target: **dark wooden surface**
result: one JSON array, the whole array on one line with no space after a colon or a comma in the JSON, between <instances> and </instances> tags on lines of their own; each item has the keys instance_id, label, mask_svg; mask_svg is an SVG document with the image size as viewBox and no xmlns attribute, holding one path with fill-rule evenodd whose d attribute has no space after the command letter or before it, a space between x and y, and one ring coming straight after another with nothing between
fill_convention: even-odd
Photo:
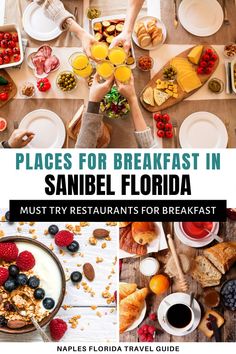
<instances>
[{"instance_id":1,"label":"dark wooden surface","mask_svg":"<svg viewBox=\"0 0 236 354\"><path fill-rule=\"evenodd\" d=\"M139 265L142 258L127 258L123 260L122 271L120 275L120 281L132 283L133 282L137 283L138 287L140 288L148 286L150 278L142 275L139 270ZM221 306L215 309L222 314L225 320L225 323L221 329L222 341L227 342L236 342L236 312L227 311ZM195 330L194 332L186 336L180 337L170 335L165 332L155 337L157 342L201 342L214 341L214 338L209 340L202 332ZM143 324L152 324L154 323L147 318L149 314L157 311L159 305L163 298L169 294L177 291L175 282L173 282L167 293L162 296L158 296L154 294L147 295L147 310ZM219 233L224 239L226 241L236 240L236 222L232 221L228 219L226 223L221 223ZM196 298L200 304L202 309L202 315L206 308L204 304L203 297L204 290L200 286L200 285L189 276L187 276L190 285L189 294L192 290L194 293ZM194 249L184 245L175 236L175 242L178 252L184 253L188 255L190 260L202 252L202 249ZM123 342L138 342L137 328L132 331L120 335L120 340ZM222 277L221 285L226 279L236 278L236 263L226 275ZM166 234L171 231L171 223L162 223ZM160 260L164 258L161 255L162 252L151 254ZM161 328L158 322L156 327ZM221 286L214 288L219 290Z\"/></svg>"}]
</instances>

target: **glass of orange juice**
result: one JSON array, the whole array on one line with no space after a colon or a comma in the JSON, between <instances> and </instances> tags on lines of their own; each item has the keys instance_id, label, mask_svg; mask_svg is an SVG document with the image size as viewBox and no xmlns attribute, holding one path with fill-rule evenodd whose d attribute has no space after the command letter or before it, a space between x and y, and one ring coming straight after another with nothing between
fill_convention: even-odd
<instances>
[{"instance_id":1,"label":"glass of orange juice","mask_svg":"<svg viewBox=\"0 0 236 354\"><path fill-rule=\"evenodd\" d=\"M86 54L82 52L78 52L73 54L72 54L69 59L69 62L73 69L77 70L81 70L86 68L88 66L89 62L89 60Z\"/></svg>"},{"instance_id":2,"label":"glass of orange juice","mask_svg":"<svg viewBox=\"0 0 236 354\"><path fill-rule=\"evenodd\" d=\"M128 83L131 77L131 69L126 65L121 65L117 67L116 68L114 74L116 79L120 82L124 83Z\"/></svg>"},{"instance_id":3,"label":"glass of orange juice","mask_svg":"<svg viewBox=\"0 0 236 354\"><path fill-rule=\"evenodd\" d=\"M109 50L109 52L108 56L111 63L115 65L119 65L124 64L127 58L127 55L125 51L122 47L118 47L118 46Z\"/></svg>"},{"instance_id":4,"label":"glass of orange juice","mask_svg":"<svg viewBox=\"0 0 236 354\"><path fill-rule=\"evenodd\" d=\"M85 78L85 79L89 77L90 77L93 72L93 67L91 63L89 61L89 63L85 68L80 70L78 69L73 69L73 72L80 77Z\"/></svg>"},{"instance_id":5,"label":"glass of orange juice","mask_svg":"<svg viewBox=\"0 0 236 354\"><path fill-rule=\"evenodd\" d=\"M114 72L114 68L113 63L112 65L109 61L106 61L99 63L96 68L97 69L97 73L105 80L112 76Z\"/></svg>"},{"instance_id":6,"label":"glass of orange juice","mask_svg":"<svg viewBox=\"0 0 236 354\"><path fill-rule=\"evenodd\" d=\"M94 59L99 61L101 60L105 60L108 55L108 47L106 43L100 42L96 42L98 43L93 44L91 48L91 52L92 56Z\"/></svg>"}]
</instances>

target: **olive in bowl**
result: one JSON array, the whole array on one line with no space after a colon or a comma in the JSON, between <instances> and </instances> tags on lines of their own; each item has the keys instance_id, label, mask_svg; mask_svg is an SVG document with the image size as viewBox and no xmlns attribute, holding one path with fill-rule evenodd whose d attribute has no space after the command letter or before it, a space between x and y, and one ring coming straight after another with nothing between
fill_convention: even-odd
<instances>
[{"instance_id":1,"label":"olive in bowl","mask_svg":"<svg viewBox=\"0 0 236 354\"><path fill-rule=\"evenodd\" d=\"M77 85L77 81L76 77L74 73L69 71L64 71L66 72L61 72L57 77L56 83L57 83L58 88L62 91L66 92L71 91L75 89Z\"/></svg>"}]
</instances>

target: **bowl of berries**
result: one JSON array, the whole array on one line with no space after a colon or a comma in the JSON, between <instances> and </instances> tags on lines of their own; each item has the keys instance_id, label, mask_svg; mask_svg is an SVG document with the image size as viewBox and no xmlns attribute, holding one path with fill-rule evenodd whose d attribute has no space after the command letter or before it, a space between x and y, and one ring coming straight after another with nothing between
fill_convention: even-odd
<instances>
[{"instance_id":1,"label":"bowl of berries","mask_svg":"<svg viewBox=\"0 0 236 354\"><path fill-rule=\"evenodd\" d=\"M6 25L0 26L0 69L13 67L21 64L23 61L24 56L23 55L23 49L22 45L21 34L17 26L13 24L8 24Z\"/></svg>"},{"instance_id":2,"label":"bowl of berries","mask_svg":"<svg viewBox=\"0 0 236 354\"><path fill-rule=\"evenodd\" d=\"M65 284L66 284L64 272L61 264L59 260L52 251L43 244L33 239L21 236L11 236L9 237L3 237L0 241L0 332L15 334L20 334L32 332L35 328L32 324L32 316L42 328L53 319L61 307L65 294Z\"/></svg>"}]
</instances>

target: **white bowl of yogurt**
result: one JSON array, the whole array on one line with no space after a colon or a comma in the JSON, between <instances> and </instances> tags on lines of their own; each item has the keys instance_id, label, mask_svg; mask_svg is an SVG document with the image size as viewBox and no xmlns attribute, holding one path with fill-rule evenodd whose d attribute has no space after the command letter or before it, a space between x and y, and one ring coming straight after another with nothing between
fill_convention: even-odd
<instances>
[{"instance_id":1,"label":"white bowl of yogurt","mask_svg":"<svg viewBox=\"0 0 236 354\"><path fill-rule=\"evenodd\" d=\"M32 270L33 275L40 279L40 288L43 288L45 292L47 298L52 298L55 302L55 306L50 310L46 310L43 306L43 301L39 302L40 311L42 311L42 315L47 312L46 316L42 320L39 325L42 327L49 323L57 313L61 306L64 299L65 293L65 285L66 283L63 268L59 260L56 256L50 249L40 242L26 237L17 237L11 236L9 237L3 237L0 242L14 242L16 245L20 253L24 251L28 251L32 253L35 259L35 265ZM34 331L35 327L31 324L27 324L27 325L21 328L14 329L6 327L1 327L0 332L19 334L28 333Z\"/></svg>"}]
</instances>

